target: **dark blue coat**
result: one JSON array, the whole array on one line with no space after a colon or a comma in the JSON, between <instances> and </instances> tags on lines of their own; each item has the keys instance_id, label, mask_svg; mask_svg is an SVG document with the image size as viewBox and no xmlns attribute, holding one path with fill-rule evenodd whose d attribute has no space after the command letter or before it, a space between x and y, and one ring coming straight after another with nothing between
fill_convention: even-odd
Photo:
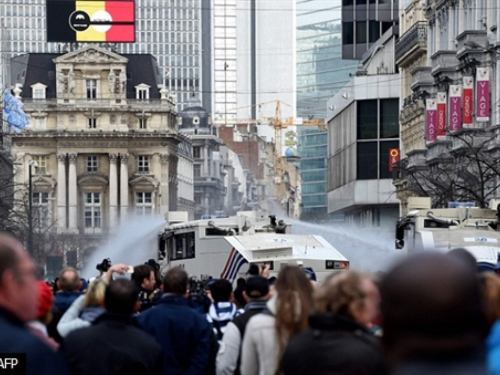
<instances>
[{"instance_id":1,"label":"dark blue coat","mask_svg":"<svg viewBox=\"0 0 500 375\"><path fill-rule=\"evenodd\" d=\"M7 353L26 354L27 366L27 375L54 375L67 374L66 364L60 356L52 351L48 346L33 335L27 330L21 321L8 311L0 309L0 353L4 354Z\"/></svg>"},{"instance_id":2,"label":"dark blue coat","mask_svg":"<svg viewBox=\"0 0 500 375\"><path fill-rule=\"evenodd\" d=\"M207 366L211 341L211 328L205 317L190 307L186 298L174 295L165 295L156 306L139 315L138 320L139 326L147 332L154 336L163 349L163 375L204 375Z\"/></svg>"}]
</instances>

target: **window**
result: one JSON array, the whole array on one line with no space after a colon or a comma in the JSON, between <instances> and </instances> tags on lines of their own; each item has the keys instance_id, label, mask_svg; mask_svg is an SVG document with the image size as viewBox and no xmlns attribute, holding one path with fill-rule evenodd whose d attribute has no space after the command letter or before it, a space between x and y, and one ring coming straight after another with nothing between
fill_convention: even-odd
<instances>
[{"instance_id":1,"label":"window","mask_svg":"<svg viewBox=\"0 0 500 375\"><path fill-rule=\"evenodd\" d=\"M378 152L377 147L377 142L358 142L357 147L357 180L378 179L377 156Z\"/></svg>"},{"instance_id":2,"label":"window","mask_svg":"<svg viewBox=\"0 0 500 375\"><path fill-rule=\"evenodd\" d=\"M147 119L145 118L139 118L139 129L147 129Z\"/></svg>"},{"instance_id":3,"label":"window","mask_svg":"<svg viewBox=\"0 0 500 375\"><path fill-rule=\"evenodd\" d=\"M91 117L89 118L88 119L88 129L96 129L97 127L97 118Z\"/></svg>"},{"instance_id":4,"label":"window","mask_svg":"<svg viewBox=\"0 0 500 375\"><path fill-rule=\"evenodd\" d=\"M45 99L45 88L40 87L38 88L33 88L33 99Z\"/></svg>"},{"instance_id":5,"label":"window","mask_svg":"<svg viewBox=\"0 0 500 375\"><path fill-rule=\"evenodd\" d=\"M46 128L46 118L44 117L35 117L34 120L34 129L41 130L47 129Z\"/></svg>"},{"instance_id":6,"label":"window","mask_svg":"<svg viewBox=\"0 0 500 375\"><path fill-rule=\"evenodd\" d=\"M356 43L358 44L362 44L367 42L367 21L357 21L356 24Z\"/></svg>"},{"instance_id":7,"label":"window","mask_svg":"<svg viewBox=\"0 0 500 375\"><path fill-rule=\"evenodd\" d=\"M201 205L202 203L202 196L198 194L194 196L194 200L196 205Z\"/></svg>"},{"instance_id":8,"label":"window","mask_svg":"<svg viewBox=\"0 0 500 375\"><path fill-rule=\"evenodd\" d=\"M153 207L152 200L152 193L150 192L137 192L136 195L136 199L135 203L136 209L136 214L142 216L151 215Z\"/></svg>"},{"instance_id":9,"label":"window","mask_svg":"<svg viewBox=\"0 0 500 375\"><path fill-rule=\"evenodd\" d=\"M136 91L137 89L136 95L137 93L137 99L141 100L145 100L149 99L149 90L146 88L137 88Z\"/></svg>"},{"instance_id":10,"label":"window","mask_svg":"<svg viewBox=\"0 0 500 375\"><path fill-rule=\"evenodd\" d=\"M87 79L86 82L86 91L87 99L96 99L97 97L97 80L93 79Z\"/></svg>"},{"instance_id":11,"label":"window","mask_svg":"<svg viewBox=\"0 0 500 375\"><path fill-rule=\"evenodd\" d=\"M377 100L364 100L357 102L357 119L358 139L376 139L378 136L378 117Z\"/></svg>"},{"instance_id":12,"label":"window","mask_svg":"<svg viewBox=\"0 0 500 375\"><path fill-rule=\"evenodd\" d=\"M85 228L101 228L101 193L92 192L90 193L85 193L85 201L84 205L85 207Z\"/></svg>"},{"instance_id":13,"label":"window","mask_svg":"<svg viewBox=\"0 0 500 375\"><path fill-rule=\"evenodd\" d=\"M389 149L394 148L399 148L399 141L386 141L384 142L380 142L380 151L379 160L380 178L392 178L393 176L390 170L389 165Z\"/></svg>"},{"instance_id":14,"label":"window","mask_svg":"<svg viewBox=\"0 0 500 375\"><path fill-rule=\"evenodd\" d=\"M37 174L46 174L47 172L47 156L33 156L32 160L36 162L37 163L37 167L32 167L33 169L32 173Z\"/></svg>"},{"instance_id":15,"label":"window","mask_svg":"<svg viewBox=\"0 0 500 375\"><path fill-rule=\"evenodd\" d=\"M87 156L87 172L97 172L98 170L98 160L97 156Z\"/></svg>"},{"instance_id":16,"label":"window","mask_svg":"<svg viewBox=\"0 0 500 375\"><path fill-rule=\"evenodd\" d=\"M399 138L399 99L384 99L380 101L380 138Z\"/></svg>"},{"instance_id":17,"label":"window","mask_svg":"<svg viewBox=\"0 0 500 375\"><path fill-rule=\"evenodd\" d=\"M342 25L342 32L343 44L346 45L353 44L354 42L353 26L353 22L343 22Z\"/></svg>"},{"instance_id":18,"label":"window","mask_svg":"<svg viewBox=\"0 0 500 375\"><path fill-rule=\"evenodd\" d=\"M193 158L198 159L200 158L201 152L201 147L193 147Z\"/></svg>"},{"instance_id":19,"label":"window","mask_svg":"<svg viewBox=\"0 0 500 375\"><path fill-rule=\"evenodd\" d=\"M33 223L35 228L47 228L50 224L50 215L48 193L46 192L32 192L33 214Z\"/></svg>"},{"instance_id":20,"label":"window","mask_svg":"<svg viewBox=\"0 0 500 375\"><path fill-rule=\"evenodd\" d=\"M138 159L138 172L141 173L148 173L149 171L149 156L139 156Z\"/></svg>"},{"instance_id":21,"label":"window","mask_svg":"<svg viewBox=\"0 0 500 375\"><path fill-rule=\"evenodd\" d=\"M186 233L182 233L176 234L167 241L167 245L169 254L169 258L172 260L189 259L195 258L195 237L194 232L190 232Z\"/></svg>"},{"instance_id":22,"label":"window","mask_svg":"<svg viewBox=\"0 0 500 375\"><path fill-rule=\"evenodd\" d=\"M193 176L196 177L200 177L201 175L201 166L196 164L194 165L193 166Z\"/></svg>"}]
</instances>

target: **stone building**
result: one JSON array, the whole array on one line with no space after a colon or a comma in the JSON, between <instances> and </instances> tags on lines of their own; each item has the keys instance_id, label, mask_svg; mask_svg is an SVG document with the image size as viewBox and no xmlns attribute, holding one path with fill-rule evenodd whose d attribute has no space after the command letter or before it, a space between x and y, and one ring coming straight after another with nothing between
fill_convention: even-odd
<instances>
[{"instance_id":1,"label":"stone building","mask_svg":"<svg viewBox=\"0 0 500 375\"><path fill-rule=\"evenodd\" d=\"M32 173L33 205L46 207L46 216L40 225L52 232L68 235L78 243L75 265L80 267L88 249L97 247L116 226L130 215L160 215L177 208L178 160L178 144L183 142L176 130L175 100L162 85L157 63L152 54L120 55L94 46L87 46L79 50L64 54L28 54L11 59L11 83L21 88L25 112L30 116L30 124L23 132L12 137L12 152L16 159L15 175L18 183L28 185L30 168ZM27 198L24 191L18 191L17 202ZM51 250L66 251L55 242Z\"/></svg>"}]
</instances>

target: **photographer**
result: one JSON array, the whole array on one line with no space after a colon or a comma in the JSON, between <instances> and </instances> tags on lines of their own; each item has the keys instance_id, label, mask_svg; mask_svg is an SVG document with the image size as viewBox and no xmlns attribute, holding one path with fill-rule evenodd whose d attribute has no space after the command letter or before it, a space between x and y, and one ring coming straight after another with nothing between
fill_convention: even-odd
<instances>
[{"instance_id":1,"label":"photographer","mask_svg":"<svg viewBox=\"0 0 500 375\"><path fill-rule=\"evenodd\" d=\"M132 275L132 281L140 288L139 299L141 303L139 312L143 312L158 303L163 293L158 289L156 287L155 269L148 264L145 264L134 267L134 271Z\"/></svg>"},{"instance_id":2,"label":"photographer","mask_svg":"<svg viewBox=\"0 0 500 375\"><path fill-rule=\"evenodd\" d=\"M96 269L100 272L99 276L97 277L102 279L108 283L113 279L113 274L116 273L120 275L125 275L130 270L130 266L120 263L113 266L110 258L105 258L102 262L96 265Z\"/></svg>"},{"instance_id":3,"label":"photographer","mask_svg":"<svg viewBox=\"0 0 500 375\"><path fill-rule=\"evenodd\" d=\"M208 298L206 290L207 286L203 281L197 280L194 276L189 278L188 299L190 306L197 311L202 314L206 314L211 304L211 300Z\"/></svg>"}]
</instances>

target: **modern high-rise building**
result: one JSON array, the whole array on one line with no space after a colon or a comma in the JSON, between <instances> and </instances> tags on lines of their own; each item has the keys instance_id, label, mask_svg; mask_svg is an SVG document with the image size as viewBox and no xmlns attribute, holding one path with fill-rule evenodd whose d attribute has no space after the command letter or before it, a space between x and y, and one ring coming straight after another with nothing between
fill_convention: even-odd
<instances>
[{"instance_id":1,"label":"modern high-rise building","mask_svg":"<svg viewBox=\"0 0 500 375\"><path fill-rule=\"evenodd\" d=\"M211 102L211 88L205 87L210 84L210 69L211 57L205 58L202 53L208 49L202 43L210 43L210 17L203 17L203 12L211 12L211 7L200 0L172 0L168 1L146 0L135 0L136 28L136 42L109 46L117 53L149 53L156 57L168 90L177 93L177 111L187 106L198 105L209 106ZM72 50L75 46L59 43L46 43L46 0L0 0L0 18L2 25L0 36L1 56L0 71L4 72L3 67L10 58L24 53L49 52L62 52ZM207 72L209 78L204 80L203 72ZM8 82L8 77L3 77L2 82Z\"/></svg>"},{"instance_id":2,"label":"modern high-rise building","mask_svg":"<svg viewBox=\"0 0 500 375\"><path fill-rule=\"evenodd\" d=\"M397 24L399 15L399 0L342 0L342 55L344 59L355 59L360 60L365 52L388 30L393 26Z\"/></svg>"},{"instance_id":3,"label":"modern high-rise building","mask_svg":"<svg viewBox=\"0 0 500 375\"><path fill-rule=\"evenodd\" d=\"M342 60L341 0L326 2L322 0L296 0L297 18L297 116L306 119L325 119L327 110L327 101L349 82L351 74L356 71L357 62L350 60ZM302 219L317 220L325 219L327 215L327 171L326 167L327 149L327 131L325 127L302 127L298 126L298 151L300 158L300 169L302 181Z\"/></svg>"}]
</instances>

